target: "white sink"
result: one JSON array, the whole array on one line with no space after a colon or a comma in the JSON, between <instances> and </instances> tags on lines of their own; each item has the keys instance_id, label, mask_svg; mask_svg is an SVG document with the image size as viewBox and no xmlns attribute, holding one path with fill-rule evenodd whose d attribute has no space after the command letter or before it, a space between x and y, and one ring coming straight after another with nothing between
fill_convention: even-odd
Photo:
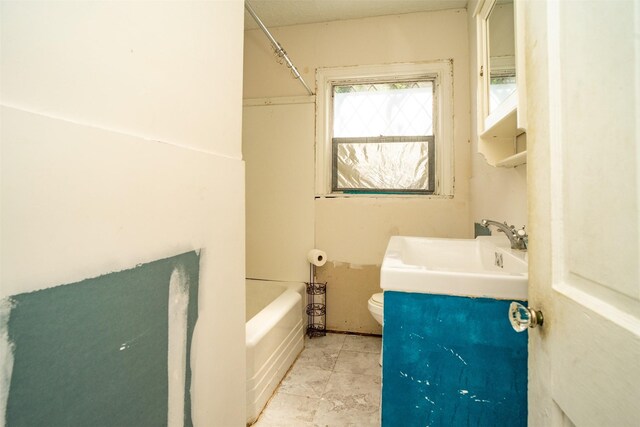
<instances>
[{"instance_id":1,"label":"white sink","mask_svg":"<svg viewBox=\"0 0 640 427\"><path fill-rule=\"evenodd\" d=\"M528 266L526 252L510 249L509 242L506 236L485 236L474 239L456 239L392 236L386 251L381 270L381 288L386 291L396 291L505 299L527 300Z\"/></svg>"}]
</instances>

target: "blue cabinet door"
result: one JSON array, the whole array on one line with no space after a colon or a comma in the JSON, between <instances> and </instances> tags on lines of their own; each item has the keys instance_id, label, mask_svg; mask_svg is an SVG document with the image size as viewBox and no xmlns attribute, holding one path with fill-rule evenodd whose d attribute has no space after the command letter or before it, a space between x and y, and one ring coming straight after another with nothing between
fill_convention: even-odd
<instances>
[{"instance_id":1,"label":"blue cabinet door","mask_svg":"<svg viewBox=\"0 0 640 427\"><path fill-rule=\"evenodd\" d=\"M510 301L453 296L392 292L385 292L384 313L382 412L383 427L436 426L527 426L527 334L515 332L508 323L507 312Z\"/></svg>"}]
</instances>

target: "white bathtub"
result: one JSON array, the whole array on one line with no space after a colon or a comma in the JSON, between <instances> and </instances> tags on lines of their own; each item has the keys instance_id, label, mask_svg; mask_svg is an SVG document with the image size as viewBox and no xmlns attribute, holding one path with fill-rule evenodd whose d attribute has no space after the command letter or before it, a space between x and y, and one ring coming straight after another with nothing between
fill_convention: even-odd
<instances>
[{"instance_id":1,"label":"white bathtub","mask_svg":"<svg viewBox=\"0 0 640 427\"><path fill-rule=\"evenodd\" d=\"M296 282L283 282L252 280L246 280L246 348L247 384L247 424L253 423L283 377L303 348L305 319L303 302L306 298L305 284Z\"/></svg>"}]
</instances>

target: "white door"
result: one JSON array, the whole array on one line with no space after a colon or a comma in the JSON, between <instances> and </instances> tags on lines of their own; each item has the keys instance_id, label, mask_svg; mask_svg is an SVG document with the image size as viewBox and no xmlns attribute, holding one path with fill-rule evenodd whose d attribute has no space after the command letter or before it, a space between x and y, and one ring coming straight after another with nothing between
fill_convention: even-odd
<instances>
[{"instance_id":1,"label":"white door","mask_svg":"<svg viewBox=\"0 0 640 427\"><path fill-rule=\"evenodd\" d=\"M529 160L528 165L530 244L530 306L543 312L545 318L543 327L529 330L529 426L640 426L640 219L639 215L640 189L640 2L631 0L598 1L529 1L525 3L525 30Z\"/></svg>"}]
</instances>

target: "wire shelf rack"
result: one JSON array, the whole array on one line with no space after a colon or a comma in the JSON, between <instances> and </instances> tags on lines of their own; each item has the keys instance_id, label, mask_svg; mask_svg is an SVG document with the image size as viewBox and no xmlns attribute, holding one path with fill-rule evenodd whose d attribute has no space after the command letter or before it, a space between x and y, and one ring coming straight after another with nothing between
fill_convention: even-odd
<instances>
[{"instance_id":1,"label":"wire shelf rack","mask_svg":"<svg viewBox=\"0 0 640 427\"><path fill-rule=\"evenodd\" d=\"M313 281L309 282L306 282L307 299L306 312L308 319L306 334L309 338L324 336L326 335L326 294L327 282L318 282Z\"/></svg>"}]
</instances>

